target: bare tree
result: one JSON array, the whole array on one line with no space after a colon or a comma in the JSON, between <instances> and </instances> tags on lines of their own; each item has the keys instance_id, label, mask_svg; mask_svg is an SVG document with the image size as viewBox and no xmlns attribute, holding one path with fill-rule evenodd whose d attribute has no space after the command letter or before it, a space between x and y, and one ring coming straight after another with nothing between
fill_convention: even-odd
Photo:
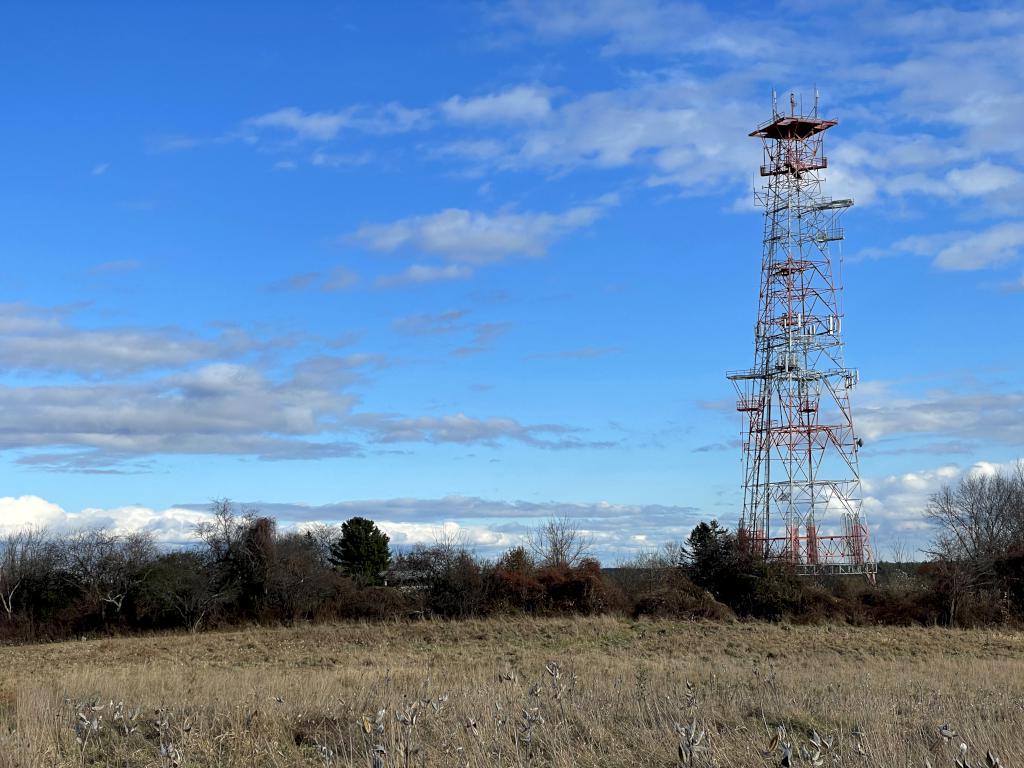
<instances>
[{"instance_id":1,"label":"bare tree","mask_svg":"<svg viewBox=\"0 0 1024 768\"><path fill-rule=\"evenodd\" d=\"M568 517L551 518L531 531L527 539L529 549L539 563L544 566L575 567L592 556L592 539L584 532Z\"/></svg>"},{"instance_id":2,"label":"bare tree","mask_svg":"<svg viewBox=\"0 0 1024 768\"><path fill-rule=\"evenodd\" d=\"M992 474L968 474L955 486L946 486L932 496L925 514L937 527L938 531L930 554L943 560L975 563L984 571L993 559L1024 548L1024 462L1018 462L1013 472L1000 472Z\"/></svg>"},{"instance_id":3,"label":"bare tree","mask_svg":"<svg viewBox=\"0 0 1024 768\"><path fill-rule=\"evenodd\" d=\"M947 585L950 623L955 621L960 605L968 594L1000 588L999 563L1010 555L1024 553L1024 462L1017 461L1013 470L987 474L973 473L966 475L954 486L946 486L932 496L926 510L926 517L936 526L937 532L929 554L939 562Z\"/></svg>"},{"instance_id":4,"label":"bare tree","mask_svg":"<svg viewBox=\"0 0 1024 768\"><path fill-rule=\"evenodd\" d=\"M167 552L160 556L149 571L141 590L143 612L161 619L165 615L177 616L190 632L196 632L207 618L224 602L225 596L214 590L209 575L209 566L202 552L192 549Z\"/></svg>"},{"instance_id":5,"label":"bare tree","mask_svg":"<svg viewBox=\"0 0 1024 768\"><path fill-rule=\"evenodd\" d=\"M302 535L310 542L312 550L315 554L317 563L321 568L333 568L330 562L331 546L341 536L340 526L321 523L316 523L306 528Z\"/></svg>"},{"instance_id":6,"label":"bare tree","mask_svg":"<svg viewBox=\"0 0 1024 768\"><path fill-rule=\"evenodd\" d=\"M269 582L275 563L276 524L271 518L258 516L254 509L242 509L239 513L228 499L212 502L213 519L195 525L195 535L205 543L207 550L206 554L213 579L213 591L233 599L240 610L250 614L256 613L265 607Z\"/></svg>"},{"instance_id":7,"label":"bare tree","mask_svg":"<svg viewBox=\"0 0 1024 768\"><path fill-rule=\"evenodd\" d=\"M47 544L46 535L41 529L26 528L20 531L7 534L0 542L0 605L7 616L8 620L12 620L17 593L38 563L39 556Z\"/></svg>"},{"instance_id":8,"label":"bare tree","mask_svg":"<svg viewBox=\"0 0 1024 768\"><path fill-rule=\"evenodd\" d=\"M307 533L288 533L278 537L276 544L276 559L270 582L270 598L284 620L290 622L312 617L318 605L322 604L331 594L338 580L344 578L334 570L333 566L322 557L317 539Z\"/></svg>"},{"instance_id":9,"label":"bare tree","mask_svg":"<svg viewBox=\"0 0 1024 768\"><path fill-rule=\"evenodd\" d=\"M129 593L144 581L148 568L156 558L156 548L151 534L143 532L120 535L98 529L78 532L63 542L62 552L67 572L77 583L91 604L99 608L105 618L107 606L111 606L119 614Z\"/></svg>"},{"instance_id":10,"label":"bare tree","mask_svg":"<svg viewBox=\"0 0 1024 768\"><path fill-rule=\"evenodd\" d=\"M237 556L242 547L246 533L256 518L255 511L246 509L238 513L230 500L225 498L213 501L211 505L212 519L198 523L194 527L195 535L207 546L210 558L215 563L227 563Z\"/></svg>"}]
</instances>

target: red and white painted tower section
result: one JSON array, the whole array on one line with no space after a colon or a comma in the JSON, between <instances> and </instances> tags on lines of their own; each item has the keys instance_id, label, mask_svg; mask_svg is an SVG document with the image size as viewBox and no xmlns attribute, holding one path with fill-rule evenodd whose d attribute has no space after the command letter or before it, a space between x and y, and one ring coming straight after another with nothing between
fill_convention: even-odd
<instances>
[{"instance_id":1,"label":"red and white painted tower section","mask_svg":"<svg viewBox=\"0 0 1024 768\"><path fill-rule=\"evenodd\" d=\"M799 114L791 94L789 114L781 113L773 105L773 117L750 134L763 142L764 160L759 172L764 181L754 197L764 210L764 234L753 368L728 373L737 390L737 409L743 415L744 508L737 532L743 545L768 559L788 561L801 574L861 574L873 577L876 566L862 509L858 451L862 444L854 430L850 393L858 381L858 372L845 366L842 337L841 256L833 245L844 238L838 219L853 201L824 196L821 171L828 167L823 150L824 133L838 123L818 116L817 97L811 114Z\"/></svg>"}]
</instances>

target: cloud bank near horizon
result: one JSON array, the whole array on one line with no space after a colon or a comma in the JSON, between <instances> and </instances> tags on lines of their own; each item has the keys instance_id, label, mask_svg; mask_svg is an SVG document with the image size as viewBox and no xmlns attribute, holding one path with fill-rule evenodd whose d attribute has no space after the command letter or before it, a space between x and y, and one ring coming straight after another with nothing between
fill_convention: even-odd
<instances>
[{"instance_id":1,"label":"cloud bank near horizon","mask_svg":"<svg viewBox=\"0 0 1024 768\"><path fill-rule=\"evenodd\" d=\"M487 557L524 542L530 531L547 519L568 519L592 541L593 552L607 564L623 561L670 543L682 542L697 523L712 517L699 508L663 505L506 501L459 496L434 499L401 498L346 501L315 505L278 502L244 501L232 502L235 509L273 517L282 531L301 531L317 524L336 525L356 515L372 519L389 535L395 548L453 540ZM885 559L897 548L918 557L925 553L932 529L925 512L930 495L968 474L991 474L1012 469L1012 464L978 462L965 468L952 465L864 480L864 505L878 559ZM88 508L72 513L38 496L0 497L0 535L32 526L58 532L104 527L119 533L146 531L165 547L195 544L194 526L211 517L211 503L182 503L160 510L134 505L106 509ZM732 528L731 519L721 521Z\"/></svg>"}]
</instances>

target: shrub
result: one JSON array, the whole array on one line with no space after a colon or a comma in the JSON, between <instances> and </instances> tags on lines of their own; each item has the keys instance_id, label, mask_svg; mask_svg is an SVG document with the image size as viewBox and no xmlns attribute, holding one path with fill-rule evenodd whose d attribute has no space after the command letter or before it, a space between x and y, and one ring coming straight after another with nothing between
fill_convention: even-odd
<instances>
[{"instance_id":1,"label":"shrub","mask_svg":"<svg viewBox=\"0 0 1024 768\"><path fill-rule=\"evenodd\" d=\"M719 602L706 590L695 585L680 568L665 568L651 587L636 596L632 611L634 619L643 616L655 618L697 619L731 620L736 618L735 612L727 606Z\"/></svg>"}]
</instances>

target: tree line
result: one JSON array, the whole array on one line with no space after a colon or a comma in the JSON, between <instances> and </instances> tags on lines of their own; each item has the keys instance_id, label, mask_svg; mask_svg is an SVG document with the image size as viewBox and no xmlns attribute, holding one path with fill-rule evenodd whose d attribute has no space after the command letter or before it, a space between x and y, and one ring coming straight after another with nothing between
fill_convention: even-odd
<instances>
[{"instance_id":1,"label":"tree line","mask_svg":"<svg viewBox=\"0 0 1024 768\"><path fill-rule=\"evenodd\" d=\"M749 618L868 623L970 625L1024 621L1024 464L1010 472L968 476L932 496L927 513L937 531L926 563L881 563L876 586L855 578L811 579L799 577L783 563L764 561L741 549L733 532L713 521L699 524L685 541L607 569L592 556L589 540L568 520L550 520L536 529L525 543L487 561L456 540L443 540L393 553L388 537L372 521L356 517L338 526L320 526L301 532L279 530L273 519L223 500L214 503L211 518L195 527L197 545L164 552L147 533L119 534L102 528L59 535L36 529L19 530L0 539L0 640L56 639L98 633L211 628L241 624L437 616L454 618L500 614L618 613L686 618Z\"/></svg>"}]
</instances>

